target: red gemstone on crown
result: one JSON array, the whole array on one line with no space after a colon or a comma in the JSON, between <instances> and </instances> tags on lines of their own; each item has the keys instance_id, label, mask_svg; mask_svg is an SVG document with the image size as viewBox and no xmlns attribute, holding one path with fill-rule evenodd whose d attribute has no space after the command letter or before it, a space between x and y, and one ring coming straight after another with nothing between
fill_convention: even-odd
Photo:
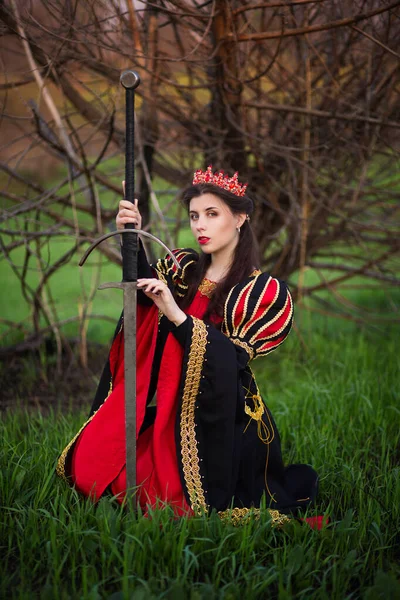
<instances>
[{"instance_id":1,"label":"red gemstone on crown","mask_svg":"<svg viewBox=\"0 0 400 600\"><path fill-rule=\"evenodd\" d=\"M238 196L244 196L248 184L241 184L238 180L238 171L232 176L234 177L225 176L223 170L220 171L213 174L212 169L212 164L204 172L200 169L194 172L193 185L204 183L210 183L228 191Z\"/></svg>"}]
</instances>

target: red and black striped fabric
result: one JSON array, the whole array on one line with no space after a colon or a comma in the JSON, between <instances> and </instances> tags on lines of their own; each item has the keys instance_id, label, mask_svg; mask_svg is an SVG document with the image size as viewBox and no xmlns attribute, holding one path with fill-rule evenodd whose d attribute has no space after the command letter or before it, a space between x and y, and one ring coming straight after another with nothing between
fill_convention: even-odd
<instances>
[{"instance_id":1,"label":"red and black striped fabric","mask_svg":"<svg viewBox=\"0 0 400 600\"><path fill-rule=\"evenodd\" d=\"M246 281L240 283L233 288L229 294L225 305L222 331L230 338L232 342L246 349L251 359L267 354L279 346L287 336L292 326L293 314L293 303L288 289L285 283L264 273L260 273Z\"/></svg>"}]
</instances>

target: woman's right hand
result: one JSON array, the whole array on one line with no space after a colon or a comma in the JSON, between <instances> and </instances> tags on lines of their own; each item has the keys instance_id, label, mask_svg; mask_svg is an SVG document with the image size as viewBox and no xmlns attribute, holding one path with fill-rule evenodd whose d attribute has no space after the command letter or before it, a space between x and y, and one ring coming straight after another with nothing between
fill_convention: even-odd
<instances>
[{"instance_id":1,"label":"woman's right hand","mask_svg":"<svg viewBox=\"0 0 400 600\"><path fill-rule=\"evenodd\" d=\"M121 200L119 203L119 210L116 217L116 225L118 231L123 230L126 223L133 223L136 229L141 229L142 219L138 207L138 200L136 199L134 204L126 200Z\"/></svg>"},{"instance_id":2,"label":"woman's right hand","mask_svg":"<svg viewBox=\"0 0 400 600\"><path fill-rule=\"evenodd\" d=\"M146 296L153 300L154 303L165 316L173 323L178 326L186 320L187 316L177 305L170 290L166 284L160 280L155 278L139 278L137 281L137 288L142 290Z\"/></svg>"},{"instance_id":3,"label":"woman's right hand","mask_svg":"<svg viewBox=\"0 0 400 600\"><path fill-rule=\"evenodd\" d=\"M123 230L126 223L133 223L136 229L141 229L142 220L138 206L138 201L136 198L133 205L132 201L122 200L119 203L119 209L116 218L116 224L117 230ZM125 182L123 182L123 190L125 196Z\"/></svg>"}]
</instances>

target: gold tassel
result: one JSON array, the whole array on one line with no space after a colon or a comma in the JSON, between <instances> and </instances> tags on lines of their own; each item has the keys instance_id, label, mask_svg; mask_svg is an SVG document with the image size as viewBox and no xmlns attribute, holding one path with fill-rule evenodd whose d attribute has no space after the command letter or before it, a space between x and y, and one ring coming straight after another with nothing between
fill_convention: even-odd
<instances>
[{"instance_id":1,"label":"gold tassel","mask_svg":"<svg viewBox=\"0 0 400 600\"><path fill-rule=\"evenodd\" d=\"M250 420L245 429L246 431L252 419L257 421L257 433L259 438L262 442L266 444L270 444L274 438L274 432L270 418L267 413L268 422L269 420L270 429L264 421L263 416L267 411L260 395L259 394L255 394L250 397L253 401L254 407L253 411L246 402L244 409L246 414L250 416Z\"/></svg>"}]
</instances>

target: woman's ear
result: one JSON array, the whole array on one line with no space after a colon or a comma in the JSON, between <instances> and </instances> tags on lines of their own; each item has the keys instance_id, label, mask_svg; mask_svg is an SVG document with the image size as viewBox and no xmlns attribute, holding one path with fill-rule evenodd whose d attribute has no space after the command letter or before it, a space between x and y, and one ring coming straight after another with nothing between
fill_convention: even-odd
<instances>
[{"instance_id":1,"label":"woman's ear","mask_svg":"<svg viewBox=\"0 0 400 600\"><path fill-rule=\"evenodd\" d=\"M237 226L238 228L242 227L242 226L246 220L246 213L242 213L237 215Z\"/></svg>"}]
</instances>

